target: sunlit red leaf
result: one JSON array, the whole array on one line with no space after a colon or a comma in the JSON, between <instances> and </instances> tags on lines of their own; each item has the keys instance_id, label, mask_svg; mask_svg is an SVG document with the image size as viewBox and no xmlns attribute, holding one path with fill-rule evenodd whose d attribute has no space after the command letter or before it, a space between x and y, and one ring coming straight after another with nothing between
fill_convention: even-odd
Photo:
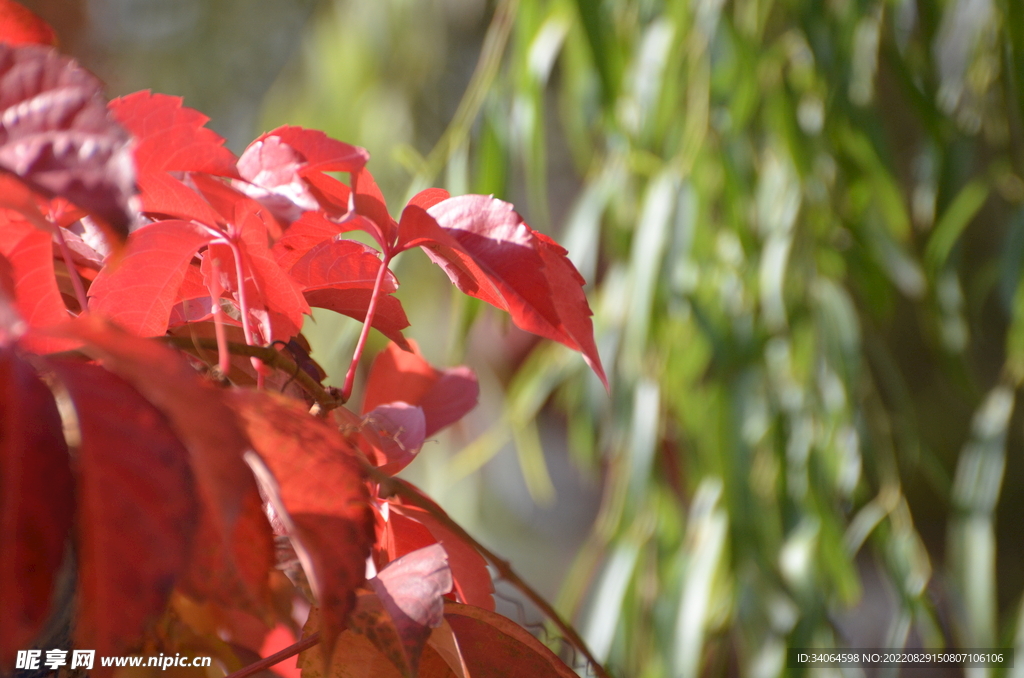
<instances>
[{"instance_id":1,"label":"sunlit red leaf","mask_svg":"<svg viewBox=\"0 0 1024 678\"><path fill-rule=\"evenodd\" d=\"M314 246L290 268L290 274L306 290L329 288L346 289L355 288L372 289L382 263L376 250L356 241L347 239L327 239ZM389 295L398 289L397 278L388 270L383 279L380 292Z\"/></svg>"},{"instance_id":2,"label":"sunlit red leaf","mask_svg":"<svg viewBox=\"0 0 1024 678\"><path fill-rule=\"evenodd\" d=\"M507 618L490 611L476 607L447 602L445 606L445 618L454 632L462 656L471 673L478 676L499 675L509 678L576 678L576 674L552 652L525 629Z\"/></svg>"},{"instance_id":3,"label":"sunlit red leaf","mask_svg":"<svg viewBox=\"0 0 1024 678\"><path fill-rule=\"evenodd\" d=\"M57 42L57 37L53 29L43 20L21 4L12 0L0 0L0 42L11 45L34 44L56 46Z\"/></svg>"},{"instance_id":4,"label":"sunlit red leaf","mask_svg":"<svg viewBox=\"0 0 1024 678\"><path fill-rule=\"evenodd\" d=\"M594 340L590 309L582 289L583 280L561 248L549 238L532 230L508 203L487 196L467 195L442 201L425 210L413 203L404 210L399 227L398 252L418 245L441 267L460 290L508 312L516 325L535 334L554 340L582 353L583 357L603 382L607 383Z\"/></svg>"},{"instance_id":5,"label":"sunlit red leaf","mask_svg":"<svg viewBox=\"0 0 1024 678\"><path fill-rule=\"evenodd\" d=\"M172 429L188 450L198 491L212 526L210 538L224 542L221 551L226 566L235 570L253 600L263 600L266 596L266 572L273 563L272 535L267 525L258 526L242 520L261 504L257 486L242 456L251 446L231 409L225 403L221 392L201 381L186 361L179 354L155 341L130 335L92 314L86 314L65 326L64 333L85 342L84 351L101 360L105 367L127 381L168 418ZM240 554L246 554L245 562L238 560Z\"/></svg>"},{"instance_id":6,"label":"sunlit red leaf","mask_svg":"<svg viewBox=\"0 0 1024 678\"><path fill-rule=\"evenodd\" d=\"M24 179L32 188L48 197L63 196L104 221L115 241L125 237L135 216L128 203L134 193L135 176L127 132L108 115L100 81L69 59L50 48L30 45L16 48L0 43L0 168Z\"/></svg>"},{"instance_id":7,"label":"sunlit red leaf","mask_svg":"<svg viewBox=\"0 0 1024 678\"><path fill-rule=\"evenodd\" d=\"M143 212L159 217L167 217L195 221L212 226L216 226L225 222L224 218L219 215L200 194L166 172L160 171L141 172L138 179Z\"/></svg>"},{"instance_id":8,"label":"sunlit red leaf","mask_svg":"<svg viewBox=\"0 0 1024 678\"><path fill-rule=\"evenodd\" d=\"M404 351L394 344L390 344L376 356L371 368L367 383L363 406L364 413L391 402L401 401L422 407L425 419L424 435L428 436L460 419L476 405L479 393L479 386L475 375L467 367L458 367L445 370L439 370L430 365L421 355L415 342L410 342L411 351Z\"/></svg>"},{"instance_id":9,"label":"sunlit red leaf","mask_svg":"<svg viewBox=\"0 0 1024 678\"><path fill-rule=\"evenodd\" d=\"M130 234L123 259L114 266L105 267L93 282L89 290L91 310L113 320L125 329L142 336L161 336L167 331L170 314L193 257L210 239L210 235L189 221L169 220L146 225Z\"/></svg>"},{"instance_id":10,"label":"sunlit red leaf","mask_svg":"<svg viewBox=\"0 0 1024 678\"><path fill-rule=\"evenodd\" d=\"M51 392L36 376L34 370L8 348L0 351L0 667L11 670L16 650L28 648L47 618L56 571L60 565L72 522L75 498L73 481L60 417Z\"/></svg>"},{"instance_id":11,"label":"sunlit red leaf","mask_svg":"<svg viewBox=\"0 0 1024 678\"><path fill-rule=\"evenodd\" d=\"M364 581L366 560L372 539L372 526L366 486L354 455L338 431L306 412L301 403L265 392L237 390L231 393L229 401L243 422L255 449L273 474L279 487L280 497L297 533L291 537L298 542L296 550L308 553L313 571L311 575L322 613L325 642L343 628L354 603L354 590Z\"/></svg>"},{"instance_id":12,"label":"sunlit red leaf","mask_svg":"<svg viewBox=\"0 0 1024 678\"><path fill-rule=\"evenodd\" d=\"M10 274L14 284L14 305L20 315L30 327L39 328L51 327L68 320L69 316L56 282L53 255L52 236L34 227L26 221L14 218L10 212L0 211L0 253L10 262L11 268ZM39 353L55 352L74 348L78 343L66 339L32 334L23 339L24 347Z\"/></svg>"},{"instance_id":13,"label":"sunlit red leaf","mask_svg":"<svg viewBox=\"0 0 1024 678\"><path fill-rule=\"evenodd\" d=\"M147 90L138 92L110 101L109 108L114 117L131 132L135 139L134 155L140 173L159 171L178 171L199 172L237 178L234 155L223 145L224 139L205 126L210 119L198 111L184 106L182 98L163 94L154 94Z\"/></svg>"},{"instance_id":14,"label":"sunlit red leaf","mask_svg":"<svg viewBox=\"0 0 1024 678\"><path fill-rule=\"evenodd\" d=\"M161 614L174 583L189 557L198 512L187 451L178 439L166 418L127 383L98 366L57 360L50 365L74 403L81 439L76 449L77 501L78 617L75 642L104 654L125 651L141 638L147 624Z\"/></svg>"},{"instance_id":15,"label":"sunlit red leaf","mask_svg":"<svg viewBox=\"0 0 1024 678\"><path fill-rule=\"evenodd\" d=\"M347 289L325 288L309 291L304 294L310 306L327 309L353 318L361 322L364 322L373 291L369 289ZM389 295L381 295L378 299L378 304L371 326L389 339L405 349L409 346L401 331L410 325L400 301L396 297Z\"/></svg>"}]
</instances>

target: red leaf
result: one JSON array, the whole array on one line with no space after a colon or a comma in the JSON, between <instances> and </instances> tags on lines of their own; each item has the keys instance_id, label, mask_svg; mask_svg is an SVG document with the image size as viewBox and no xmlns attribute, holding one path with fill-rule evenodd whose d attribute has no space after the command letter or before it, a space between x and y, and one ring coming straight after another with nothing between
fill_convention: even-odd
<instances>
[{"instance_id":1,"label":"red leaf","mask_svg":"<svg viewBox=\"0 0 1024 678\"><path fill-rule=\"evenodd\" d=\"M306 292L305 296L310 306L328 309L364 322L372 294L372 289L346 289L326 288ZM400 331L410 325L400 301L395 296L383 295L378 298L378 303L372 323L372 327L403 348L407 348L409 344Z\"/></svg>"},{"instance_id":2,"label":"red leaf","mask_svg":"<svg viewBox=\"0 0 1024 678\"><path fill-rule=\"evenodd\" d=\"M76 449L77 495L78 621L76 625L76 644L106 654L128 650L141 636L147 624L162 612L175 581L184 568L197 523L197 505L186 451L163 415L128 384L98 366L57 360L50 366L72 397L82 440Z\"/></svg>"},{"instance_id":3,"label":"red leaf","mask_svg":"<svg viewBox=\"0 0 1024 678\"><path fill-rule=\"evenodd\" d=\"M398 666L408 675L417 675L420 656L433 628L440 626L444 615L443 595L452 589L452 575L447 562L447 555L441 544L434 544L408 554L392 562L368 582L381 602L399 636L404 656L404 666ZM376 620L361 618L358 612L353 615L352 626L354 630L361 630L361 624L371 625Z\"/></svg>"},{"instance_id":4,"label":"red leaf","mask_svg":"<svg viewBox=\"0 0 1024 678\"><path fill-rule=\"evenodd\" d=\"M560 246L525 224L510 204L487 196L467 195L438 202L427 211L415 205L408 206L403 213L396 250L401 251L417 245L422 247L433 261L442 267L455 285L464 292L509 312L515 324L525 330L556 341L582 353L584 358L606 386L607 382L594 341L590 309L582 289L583 280Z\"/></svg>"},{"instance_id":5,"label":"red leaf","mask_svg":"<svg viewBox=\"0 0 1024 678\"><path fill-rule=\"evenodd\" d=\"M34 44L57 46L57 37L54 31L46 22L22 5L14 0L0 0L0 41L11 45Z\"/></svg>"},{"instance_id":6,"label":"red leaf","mask_svg":"<svg viewBox=\"0 0 1024 678\"><path fill-rule=\"evenodd\" d=\"M67 321L69 316L56 282L53 257L52 236L19 219L11 219L12 213L3 210L0 214L0 253L11 263L11 276L14 283L15 308L29 326L35 328L51 327ZM66 339L30 334L22 342L24 347L39 353L56 352L75 348L78 344Z\"/></svg>"},{"instance_id":7,"label":"red leaf","mask_svg":"<svg viewBox=\"0 0 1024 678\"><path fill-rule=\"evenodd\" d=\"M166 333L171 312L193 257L210 239L210 235L196 225L186 221L170 220L148 224L129 235L126 253L116 267L108 266L101 270L89 289L90 309L113 320L126 329L141 336L159 336Z\"/></svg>"},{"instance_id":8,"label":"red leaf","mask_svg":"<svg viewBox=\"0 0 1024 678\"><path fill-rule=\"evenodd\" d=\"M509 678L576 678L577 674L561 661L558 657L523 628L505 617L480 608L448 602L445 606L445 618L454 632L465 663L472 674L477 676L500 675Z\"/></svg>"},{"instance_id":9,"label":"red leaf","mask_svg":"<svg viewBox=\"0 0 1024 678\"><path fill-rule=\"evenodd\" d=\"M396 474L408 465L414 459L424 442L426 424L422 408L403 402L392 402L375 408L364 416L362 434L378 453L376 464L383 472L392 475Z\"/></svg>"},{"instance_id":10,"label":"red leaf","mask_svg":"<svg viewBox=\"0 0 1024 678\"><path fill-rule=\"evenodd\" d=\"M408 521L416 521L428 529L433 538L443 545L449 557L449 565L453 573L455 598L460 602L489 610L495 610L495 605L493 597L494 587L485 559L473 546L465 541L449 527L429 512L411 505L390 503L391 515L389 521L394 520L395 545L402 543L408 539L405 533L409 531ZM443 514L444 512L435 504L435 508ZM405 518L405 522L397 518Z\"/></svg>"},{"instance_id":11,"label":"red leaf","mask_svg":"<svg viewBox=\"0 0 1024 678\"><path fill-rule=\"evenodd\" d=\"M33 369L7 348L0 351L0 666L11 670L16 651L29 647L48 617L55 575L61 562L72 521L74 506L74 486L60 417L51 392L36 376Z\"/></svg>"},{"instance_id":12,"label":"red leaf","mask_svg":"<svg viewBox=\"0 0 1024 678\"><path fill-rule=\"evenodd\" d=\"M303 156L306 164L302 170L304 174L314 172L354 172L360 170L370 158L365 149L334 140L319 130L309 130L295 126L282 126L260 136L254 143L262 142L271 137L276 137Z\"/></svg>"},{"instance_id":13,"label":"red leaf","mask_svg":"<svg viewBox=\"0 0 1024 678\"><path fill-rule=\"evenodd\" d=\"M250 444L231 409L225 404L222 393L200 380L188 363L176 352L152 340L135 337L120 330L92 314L85 314L65 326L64 333L85 342L85 351L103 362L105 367L130 383L151 403L167 416L174 431L188 450L199 493L213 526L212 535L224 543L223 552L227 566L235 568L251 597L258 601L266 597L266 572L273 562L272 534L265 522L261 530L242 520L261 503L255 481L242 456ZM238 554L249 554L246 561L238 561Z\"/></svg>"},{"instance_id":14,"label":"red leaf","mask_svg":"<svg viewBox=\"0 0 1024 678\"><path fill-rule=\"evenodd\" d=\"M423 410L426 425L424 435L428 437L437 431L459 420L476 405L479 393L479 387L476 377L468 367L458 367L442 371L435 368L423 359L415 342L410 342L411 351L403 351L391 343L377 355L371 368L367 383L363 406L364 413L386 403L401 401L414 405L419 405Z\"/></svg>"},{"instance_id":15,"label":"red leaf","mask_svg":"<svg viewBox=\"0 0 1024 678\"><path fill-rule=\"evenodd\" d=\"M197 110L182 106L183 98L162 94L152 94L148 89L109 101L111 114L131 132L135 139L135 157L140 173L160 171L180 171L199 172L237 178L234 154L223 147L224 139L204 126L210 119Z\"/></svg>"},{"instance_id":16,"label":"red leaf","mask_svg":"<svg viewBox=\"0 0 1024 678\"><path fill-rule=\"evenodd\" d=\"M254 447L276 479L281 500L294 526L293 543L298 554L308 553L309 575L321 609L325 643L342 629L355 601L354 590L364 581L366 560L372 539L372 527L368 493L357 461L339 432L306 412L302 404L267 392L236 390L230 393L229 402L242 419Z\"/></svg>"},{"instance_id":17,"label":"red leaf","mask_svg":"<svg viewBox=\"0 0 1024 678\"><path fill-rule=\"evenodd\" d=\"M358 288L372 290L382 262L376 250L356 241L347 239L329 239L321 242L312 248L291 267L290 274L306 291L327 288L347 289ZM388 270L382 282L381 294L393 294L398 288L397 278Z\"/></svg>"},{"instance_id":18,"label":"red leaf","mask_svg":"<svg viewBox=\"0 0 1024 678\"><path fill-rule=\"evenodd\" d=\"M141 172L138 181L142 203L142 212L159 217L168 217L195 221L215 227L226 222L201 195L164 171Z\"/></svg>"},{"instance_id":19,"label":"red leaf","mask_svg":"<svg viewBox=\"0 0 1024 678\"><path fill-rule=\"evenodd\" d=\"M398 230L397 224L388 212L383 195L370 172L364 169L354 177L355 196L354 200L356 211L367 217L375 224L377 233L377 242L385 249L394 243Z\"/></svg>"},{"instance_id":20,"label":"red leaf","mask_svg":"<svg viewBox=\"0 0 1024 678\"><path fill-rule=\"evenodd\" d=\"M107 114L100 82L69 58L60 55L50 48L34 46L11 47L0 43L0 168L20 176L34 189L49 197L62 196L103 220L115 242L124 239L135 216L128 202L134 193L134 173L128 133Z\"/></svg>"}]
</instances>

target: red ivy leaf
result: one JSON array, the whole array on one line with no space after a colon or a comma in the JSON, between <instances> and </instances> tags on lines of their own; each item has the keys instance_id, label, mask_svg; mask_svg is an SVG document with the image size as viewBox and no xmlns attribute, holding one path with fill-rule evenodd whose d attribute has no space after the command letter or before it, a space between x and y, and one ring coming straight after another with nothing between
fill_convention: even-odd
<instances>
[{"instance_id":1,"label":"red ivy leaf","mask_svg":"<svg viewBox=\"0 0 1024 678\"><path fill-rule=\"evenodd\" d=\"M101 270L89 289L90 309L107 317L133 333L143 336L159 336L166 333L171 312L193 257L210 239L209 234L190 222L170 220L147 224L129 235L125 256L115 267L108 266Z\"/></svg>"},{"instance_id":2,"label":"red ivy leaf","mask_svg":"<svg viewBox=\"0 0 1024 678\"><path fill-rule=\"evenodd\" d=\"M147 624L163 611L175 580L185 567L198 517L187 453L163 415L129 385L103 369L92 365L62 361L50 365L70 394L76 410L81 439L76 455L78 480L77 545L79 594L76 643L104 654L126 651L141 637Z\"/></svg>"},{"instance_id":3,"label":"red ivy leaf","mask_svg":"<svg viewBox=\"0 0 1024 678\"><path fill-rule=\"evenodd\" d=\"M409 341L411 351L404 351L394 344L390 344L377 355L370 369L362 411L366 413L385 404L400 401L422 407L425 419L425 436L429 436L460 419L478 403L479 387L476 377L468 367L458 367L441 371L433 367L422 357L415 342Z\"/></svg>"},{"instance_id":4,"label":"red ivy leaf","mask_svg":"<svg viewBox=\"0 0 1024 678\"><path fill-rule=\"evenodd\" d=\"M266 523L259 532L242 519L262 504L255 481L243 458L243 453L251 447L233 412L225 403L221 392L201 381L190 366L178 353L152 340L136 337L116 328L94 314L85 314L65 326L64 333L85 342L85 351L103 362L105 367L130 383L151 403L167 416L173 430L188 450L199 493L213 526L212 535L224 543L222 552L228 560L226 564L237 572L252 599L259 601L266 598L266 572L273 563L272 535ZM237 561L238 554L247 554L248 560Z\"/></svg>"},{"instance_id":5,"label":"red ivy leaf","mask_svg":"<svg viewBox=\"0 0 1024 678\"><path fill-rule=\"evenodd\" d=\"M51 327L67 321L69 316L55 279L52 236L17 218L10 212L3 210L0 214L0 252L10 263L13 283L15 308L28 325L34 329ZM65 339L30 333L21 341L24 347L39 353L57 352L74 348L79 344Z\"/></svg>"},{"instance_id":6,"label":"red ivy leaf","mask_svg":"<svg viewBox=\"0 0 1024 678\"><path fill-rule=\"evenodd\" d=\"M12 45L35 44L57 46L57 37L54 31L48 24L35 14L19 3L12 0L0 0L0 41Z\"/></svg>"},{"instance_id":7,"label":"red ivy leaf","mask_svg":"<svg viewBox=\"0 0 1024 678\"><path fill-rule=\"evenodd\" d=\"M223 146L224 139L205 126L210 119L197 110L182 106L183 99L179 97L152 93L146 90L109 101L111 114L135 136L135 158L140 174L159 171L199 172L237 178L235 155Z\"/></svg>"},{"instance_id":8,"label":"red ivy leaf","mask_svg":"<svg viewBox=\"0 0 1024 678\"><path fill-rule=\"evenodd\" d=\"M363 417L361 433L374 449L377 465L384 473L395 475L413 460L422 446L425 439L426 422L422 408L403 402L392 402L375 408Z\"/></svg>"},{"instance_id":9,"label":"red ivy leaf","mask_svg":"<svg viewBox=\"0 0 1024 678\"><path fill-rule=\"evenodd\" d=\"M500 675L509 678L577 678L576 674L552 652L525 629L507 618L496 613L475 607L448 602L445 606L445 618L455 634L460 651L472 675Z\"/></svg>"},{"instance_id":10,"label":"red ivy leaf","mask_svg":"<svg viewBox=\"0 0 1024 678\"><path fill-rule=\"evenodd\" d=\"M401 218L397 252L419 245L441 267L461 291L509 312L515 325L535 334L554 340L582 353L584 358L607 387L607 381L593 337L592 314L582 289L583 280L560 246L525 224L509 203L480 195L467 195L442 201L427 210L412 204L405 209Z\"/></svg>"},{"instance_id":11,"label":"red ivy leaf","mask_svg":"<svg viewBox=\"0 0 1024 678\"><path fill-rule=\"evenodd\" d=\"M292 537L298 541L296 552L307 552L313 569L310 574L319 597L327 654L334 637L342 629L355 601L354 590L364 581L366 560L372 539L372 526L368 492L355 456L338 431L308 414L300 403L268 392L236 390L230 393L229 402L242 419L254 447L276 479L283 504L296 530Z\"/></svg>"},{"instance_id":12,"label":"red ivy leaf","mask_svg":"<svg viewBox=\"0 0 1024 678\"><path fill-rule=\"evenodd\" d=\"M404 662L398 668L408 675L417 676L420 657L433 628L440 626L444 616L444 604L442 596L452 589L452 574L448 566L446 552L439 543L414 551L392 562L369 581L399 637L403 651ZM374 620L362 620L357 612L353 616L352 625L355 630L362 630L360 622L372 624Z\"/></svg>"},{"instance_id":13,"label":"red ivy leaf","mask_svg":"<svg viewBox=\"0 0 1024 678\"><path fill-rule=\"evenodd\" d=\"M29 647L47 619L56 571L60 565L73 518L74 486L60 417L51 392L36 376L32 368L7 348L0 351L0 666L12 670L16 651Z\"/></svg>"},{"instance_id":14,"label":"red ivy leaf","mask_svg":"<svg viewBox=\"0 0 1024 678\"><path fill-rule=\"evenodd\" d=\"M33 188L48 197L62 196L101 219L109 229L107 233L116 242L124 239L135 216L129 202L134 192L134 170L127 132L108 115L100 82L71 59L60 55L50 48L34 46L11 47L0 43L0 168L19 176Z\"/></svg>"}]
</instances>

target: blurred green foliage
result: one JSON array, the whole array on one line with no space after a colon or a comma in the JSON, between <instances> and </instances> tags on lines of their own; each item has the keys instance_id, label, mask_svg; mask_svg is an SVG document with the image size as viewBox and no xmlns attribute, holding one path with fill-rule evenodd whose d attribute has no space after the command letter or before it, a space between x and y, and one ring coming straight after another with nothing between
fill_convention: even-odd
<instances>
[{"instance_id":1,"label":"blurred green foliage","mask_svg":"<svg viewBox=\"0 0 1024 678\"><path fill-rule=\"evenodd\" d=\"M516 444L526 484L538 502L554 493L535 420L543 412L563 412L573 459L603 477L600 513L563 586L558 607L577 622L595 653L620 676L779 675L785 672L785 648L842 646L1017 647L1020 662L1024 645L1021 424L1015 401L1024 372L1024 0L501 0L485 9L473 2L339 2L325 8L303 67L278 84L268 103L269 119L319 127L379 154L372 167L394 199L431 183L511 199L534 227L554 233L588 281L600 351L613 383L608 395L578 357L555 345L537 345L511 376L500 420L452 458L449 471L461 477L483 466L510 439ZM475 303L460 303L450 324L460 347L478 312ZM429 65L446 59L454 80L444 81ZM466 87L457 107L442 95ZM396 159L408 174L386 169Z\"/></svg>"}]
</instances>

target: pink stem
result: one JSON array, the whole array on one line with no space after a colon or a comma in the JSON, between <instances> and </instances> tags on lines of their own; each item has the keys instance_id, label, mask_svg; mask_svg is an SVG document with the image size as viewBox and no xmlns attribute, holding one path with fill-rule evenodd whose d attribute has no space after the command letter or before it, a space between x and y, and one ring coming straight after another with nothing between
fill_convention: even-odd
<instances>
[{"instance_id":1,"label":"pink stem","mask_svg":"<svg viewBox=\"0 0 1024 678\"><path fill-rule=\"evenodd\" d=\"M88 308L88 299L82 282L76 267L73 261L71 252L63 235L61 227L54 223L48 222L56 232L58 243L74 289L82 312L85 312Z\"/></svg>"},{"instance_id":2,"label":"pink stem","mask_svg":"<svg viewBox=\"0 0 1024 678\"><path fill-rule=\"evenodd\" d=\"M375 282L362 329L356 345L353 357L345 379L342 394L342 399L347 402L350 397L354 382L355 373L374 318L378 302L380 290L392 256L390 252L385 252Z\"/></svg>"},{"instance_id":3,"label":"pink stem","mask_svg":"<svg viewBox=\"0 0 1024 678\"><path fill-rule=\"evenodd\" d=\"M249 318L245 289L245 280L241 252L236 243L229 239L223 241L231 248L235 264L239 303L243 332L246 343L251 346L255 345ZM259 358L251 357L251 362L257 374L257 388L262 389L264 385L264 364Z\"/></svg>"},{"instance_id":4,"label":"pink stem","mask_svg":"<svg viewBox=\"0 0 1024 678\"><path fill-rule=\"evenodd\" d=\"M211 257L211 261L213 282L210 290L215 324L215 333L218 350L218 367L223 377L227 378L230 368L230 353L227 346L226 332L222 308L220 304L220 300L223 290L220 279L219 260L215 257Z\"/></svg>"}]
</instances>

